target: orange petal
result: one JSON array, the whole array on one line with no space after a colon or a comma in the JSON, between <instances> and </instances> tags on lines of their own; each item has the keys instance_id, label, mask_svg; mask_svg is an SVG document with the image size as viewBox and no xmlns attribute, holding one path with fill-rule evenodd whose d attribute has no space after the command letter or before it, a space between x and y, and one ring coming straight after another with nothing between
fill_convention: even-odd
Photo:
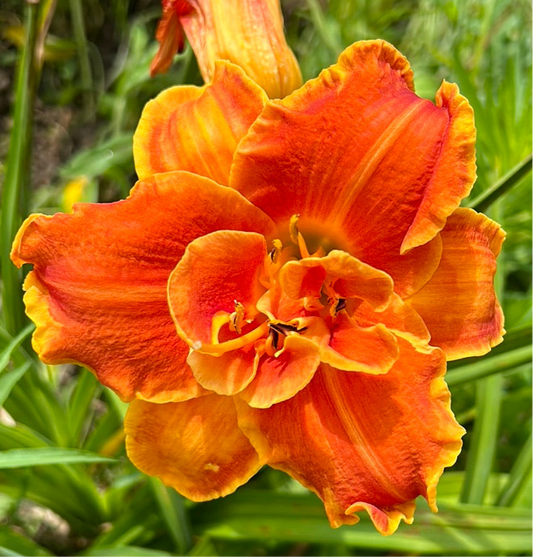
<instances>
[{"instance_id":1,"label":"orange petal","mask_svg":"<svg viewBox=\"0 0 533 557\"><path fill-rule=\"evenodd\" d=\"M342 298L350 298L354 297L366 300L377 309L384 309L389 302L393 289L392 279L385 273L361 262L344 251L333 250L325 257L310 257L297 261L290 261L283 266L279 274L279 280L283 289L288 296L294 299L305 297L320 297L323 284L327 277L332 283L332 289Z\"/></svg>"},{"instance_id":2,"label":"orange petal","mask_svg":"<svg viewBox=\"0 0 533 557\"><path fill-rule=\"evenodd\" d=\"M290 398L306 386L312 378L320 363L319 349L316 343L300 335L290 335L285 340L283 350L274 357L264 354L259 361L256 374L251 384L238 395L251 406L257 408L267 408L275 404Z\"/></svg>"},{"instance_id":3,"label":"orange petal","mask_svg":"<svg viewBox=\"0 0 533 557\"><path fill-rule=\"evenodd\" d=\"M333 321L331 325L331 336L330 343L321 349L321 361L341 370L363 372L373 374L380 374L387 373L398 358L399 352L395 336L391 333L381 324L365 328L361 327L344 312L341 312Z\"/></svg>"},{"instance_id":4,"label":"orange petal","mask_svg":"<svg viewBox=\"0 0 533 557\"><path fill-rule=\"evenodd\" d=\"M224 61L216 64L212 83L204 87L182 86L173 87L164 91L146 105L134 136L134 155L136 170L140 179L158 173L176 170L186 170L210 178L223 185L227 185L232 158L237 145L261 111L266 100L264 92L237 67Z\"/></svg>"},{"instance_id":5,"label":"orange petal","mask_svg":"<svg viewBox=\"0 0 533 557\"><path fill-rule=\"evenodd\" d=\"M222 2L216 0L188 0L195 10L179 18L195 53L204 80L208 82L212 78L215 61L220 59L227 60L243 68L247 75L263 88L271 98L284 97L300 86L302 82L301 74L296 59L286 43L283 31L283 21L279 0L228 0Z\"/></svg>"},{"instance_id":6,"label":"orange petal","mask_svg":"<svg viewBox=\"0 0 533 557\"><path fill-rule=\"evenodd\" d=\"M249 480L262 466L256 452L238 427L235 407L232 398L215 395L210 395L201 398L178 403L154 404L142 401L133 401L127 412L125 423L127 453L133 464L146 474L158 477L167 485L173 488L186 497L195 501L202 501L227 495Z\"/></svg>"},{"instance_id":7,"label":"orange petal","mask_svg":"<svg viewBox=\"0 0 533 557\"><path fill-rule=\"evenodd\" d=\"M24 223L14 242L12 257L15 264L32 263L35 269L27 277L25 302L29 316L38 325L33 340L35 349L43 361L50 364L78 362L92 369L103 384L113 389L126 401L138 397L159 402L188 399L203 393L186 363L188 347L178 336L169 313L167 298L167 280L189 242L202 235L221 228L237 228L267 232L272 226L268 218L233 190L215 184L208 179L181 172L156 176L137 185L127 200L109 204L77 204L72 215L58 214L52 217L33 215Z\"/></svg>"},{"instance_id":8,"label":"orange petal","mask_svg":"<svg viewBox=\"0 0 533 557\"><path fill-rule=\"evenodd\" d=\"M475 134L472 111L455 86L444 84L437 96L437 106L416 96L412 90L412 73L406 60L390 45L382 41L362 41L351 46L340 56L339 62L281 101L269 102L236 151L229 183L273 218L280 225L287 226L292 215L300 214L299 226L305 237L306 228L331 237L333 244L344 243L341 247L362 261L381 270L392 257L397 258L400 252L428 242L444 224L446 218L469 192L475 175L474 146ZM412 275L426 259L426 255L403 262L413 266ZM423 268L424 280L432 273Z\"/></svg>"},{"instance_id":9,"label":"orange petal","mask_svg":"<svg viewBox=\"0 0 533 557\"><path fill-rule=\"evenodd\" d=\"M256 354L253 342L246 347L217 356L191 351L187 361L190 366L197 381L205 388L213 391L221 395L232 395L241 391L251 382L256 372Z\"/></svg>"},{"instance_id":10,"label":"orange petal","mask_svg":"<svg viewBox=\"0 0 533 557\"><path fill-rule=\"evenodd\" d=\"M245 318L253 320L257 314L255 303L265 290L259 282L266 254L266 242L261 234L233 231L218 231L197 239L189 245L183 257L170 277L168 285L168 297L171 313L180 336L194 349L202 352L202 343L211 345L218 340L213 338L213 319L221 314L231 315L235 310L237 304L243 304Z\"/></svg>"},{"instance_id":11,"label":"orange petal","mask_svg":"<svg viewBox=\"0 0 533 557\"><path fill-rule=\"evenodd\" d=\"M430 279L435 272L439 264L442 253L442 241L439 234L437 236L424 245L415 248L404 254L400 254L398 250L392 253L388 250L385 250L385 255L380 255L375 252L372 256L373 265L390 275L394 282L394 291L404 299L412 295L422 288ZM364 258L364 253L359 255ZM353 251L357 252L357 248Z\"/></svg>"},{"instance_id":12,"label":"orange petal","mask_svg":"<svg viewBox=\"0 0 533 557\"><path fill-rule=\"evenodd\" d=\"M499 225L485 216L470 209L457 209L449 219L441 234L443 245L443 252L440 264L432 279L407 302L421 315L431 334L431 344L443 348L449 360L485 354L494 346L502 342L503 328L503 313L496 297L493 282L496 269L496 258L500 251L505 234Z\"/></svg>"},{"instance_id":13,"label":"orange petal","mask_svg":"<svg viewBox=\"0 0 533 557\"><path fill-rule=\"evenodd\" d=\"M361 327L369 327L376 324L383 324L387 330L408 341L419 350L427 351L430 340L430 334L423 320L417 312L415 311L396 294L394 294L390 303L385 310L377 312L367 303L360 304L356 309L353 316L354 321Z\"/></svg>"},{"instance_id":14,"label":"orange petal","mask_svg":"<svg viewBox=\"0 0 533 557\"><path fill-rule=\"evenodd\" d=\"M306 310L302 299L291 299L283 292L277 281L273 286L258 300L257 305L258 310L265 314L271 319L287 322L297 318L306 318L313 314Z\"/></svg>"},{"instance_id":15,"label":"orange petal","mask_svg":"<svg viewBox=\"0 0 533 557\"><path fill-rule=\"evenodd\" d=\"M187 0L162 0L163 15L158 25L156 33L156 39L160 43L160 47L155 57L152 62L150 69L151 76L161 73L166 73L172 63L174 55L184 50L184 36L180 21L180 18L191 11L192 7Z\"/></svg>"},{"instance_id":16,"label":"orange petal","mask_svg":"<svg viewBox=\"0 0 533 557\"><path fill-rule=\"evenodd\" d=\"M446 220L458 206L461 200L468 195L476 178L475 153L476 134L473 111L466 98L460 94L458 86L444 81L436 94L436 107L445 110L448 114L447 132L442 136L439 159L433 171L433 175L427 186L422 202L419 206L416 216L403 241L401 249L402 253L425 243L444 227Z\"/></svg>"},{"instance_id":17,"label":"orange petal","mask_svg":"<svg viewBox=\"0 0 533 557\"><path fill-rule=\"evenodd\" d=\"M426 497L435 511L436 485L444 467L452 465L460 451L463 429L456 423L450 410L449 393L442 377L445 371L445 357L438 348L426 354L419 353L408 343L400 338L401 356L388 374L376 376L366 374L341 372L327 366L317 372L309 385L289 400L260 411L238 402L239 425L264 461L274 467L285 471L317 494L324 502L331 525L353 524L359 520L354 514L360 510L368 511L377 529L385 535L395 531L401 520L412 523L415 499L420 495Z\"/></svg>"}]
</instances>

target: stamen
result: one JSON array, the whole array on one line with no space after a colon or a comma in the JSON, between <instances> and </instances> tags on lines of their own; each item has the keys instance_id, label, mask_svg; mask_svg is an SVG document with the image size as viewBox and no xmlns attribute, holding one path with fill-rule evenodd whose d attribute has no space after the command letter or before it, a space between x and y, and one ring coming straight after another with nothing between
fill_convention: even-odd
<instances>
[{"instance_id":1,"label":"stamen","mask_svg":"<svg viewBox=\"0 0 533 557\"><path fill-rule=\"evenodd\" d=\"M272 346L276 352L278 349L279 335L279 331L275 328L271 326L270 329L269 337L271 341Z\"/></svg>"},{"instance_id":2,"label":"stamen","mask_svg":"<svg viewBox=\"0 0 533 557\"><path fill-rule=\"evenodd\" d=\"M245 312L243 304L234 299L235 310L230 316L229 329L240 334L242 330L242 325L244 321Z\"/></svg>"},{"instance_id":3,"label":"stamen","mask_svg":"<svg viewBox=\"0 0 533 557\"><path fill-rule=\"evenodd\" d=\"M289 225L289 232L291 240L293 243L298 244L298 236L299 232L298 227L299 214L296 214L291 217Z\"/></svg>"},{"instance_id":4,"label":"stamen","mask_svg":"<svg viewBox=\"0 0 533 557\"><path fill-rule=\"evenodd\" d=\"M332 304L330 308L330 314L333 318L337 317L338 313L346 308L346 299L340 298L335 301L333 299Z\"/></svg>"},{"instance_id":5,"label":"stamen","mask_svg":"<svg viewBox=\"0 0 533 557\"><path fill-rule=\"evenodd\" d=\"M274 352L280 349L279 341L281 337L286 337L290 333L300 333L308 329L304 327L299 328L298 326L291 323L275 322L269 322L269 334L267 348L272 348L270 355L274 355Z\"/></svg>"},{"instance_id":6,"label":"stamen","mask_svg":"<svg viewBox=\"0 0 533 557\"><path fill-rule=\"evenodd\" d=\"M306 258L310 257L310 255L304 238L300 232L298 228L299 214L296 214L291 217L289 224L289 232L291 240L294 243L298 246L302 258Z\"/></svg>"},{"instance_id":7,"label":"stamen","mask_svg":"<svg viewBox=\"0 0 533 557\"><path fill-rule=\"evenodd\" d=\"M307 327L297 328L299 326L288 323L277 322L275 323L272 322L268 324L270 328L285 336L291 332L302 332L308 329Z\"/></svg>"},{"instance_id":8,"label":"stamen","mask_svg":"<svg viewBox=\"0 0 533 557\"><path fill-rule=\"evenodd\" d=\"M230 351L239 349L260 339L266 335L269 329L268 322L265 322L255 329L235 339L216 344L203 343L200 341L194 341L190 343L191 348L196 351L203 353L219 356Z\"/></svg>"},{"instance_id":9,"label":"stamen","mask_svg":"<svg viewBox=\"0 0 533 557\"><path fill-rule=\"evenodd\" d=\"M272 241L273 247L269 255L273 264L277 263L278 259L283 247L282 243L279 239L275 239Z\"/></svg>"}]
</instances>

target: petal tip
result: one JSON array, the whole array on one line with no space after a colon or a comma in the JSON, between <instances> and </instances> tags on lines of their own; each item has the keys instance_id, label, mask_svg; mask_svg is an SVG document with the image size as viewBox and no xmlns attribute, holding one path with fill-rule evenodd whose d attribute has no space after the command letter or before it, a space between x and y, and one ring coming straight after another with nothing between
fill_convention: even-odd
<instances>
[{"instance_id":1,"label":"petal tip","mask_svg":"<svg viewBox=\"0 0 533 557\"><path fill-rule=\"evenodd\" d=\"M384 62L389 65L392 70L398 72L400 76L410 90L414 92L414 85L413 72L408 61L393 45L382 39L376 40L365 40L356 42L345 50L339 57L339 63L346 67L353 67L354 53L365 55L372 54L380 61Z\"/></svg>"},{"instance_id":2,"label":"petal tip","mask_svg":"<svg viewBox=\"0 0 533 557\"><path fill-rule=\"evenodd\" d=\"M389 509L380 509L371 504L363 502L357 502L353 504L345 511L346 515L350 515L357 512L366 511L379 533L385 536L390 536L397 530L401 521L407 524L412 524L414 520L414 514L416 506L415 500L407 502Z\"/></svg>"},{"instance_id":3,"label":"petal tip","mask_svg":"<svg viewBox=\"0 0 533 557\"><path fill-rule=\"evenodd\" d=\"M432 178L432 184L433 198L439 195L439 203L435 203L430 194L422 203L414 220L407 232L401 245L400 251L402 255L417 247L426 243L445 227L448 218L458 207L462 199L469 195L477 176L475 144L476 140L476 132L473 109L466 98L460 94L459 87L455 84L444 81L436 94L435 106L439 109L447 110L449 122L446 135L443 139L440 159ZM445 174L453 168L453 175L447 179L445 186L446 195L444 191L438 191L438 186L444 180Z\"/></svg>"}]
</instances>

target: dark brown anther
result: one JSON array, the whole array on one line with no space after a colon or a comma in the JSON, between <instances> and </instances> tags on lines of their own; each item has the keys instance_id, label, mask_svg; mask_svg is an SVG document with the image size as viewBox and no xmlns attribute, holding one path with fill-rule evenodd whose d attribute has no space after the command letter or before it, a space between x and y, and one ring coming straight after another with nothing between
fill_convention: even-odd
<instances>
[{"instance_id":1,"label":"dark brown anther","mask_svg":"<svg viewBox=\"0 0 533 557\"><path fill-rule=\"evenodd\" d=\"M308 329L304 327L299 328L295 325L284 323L277 322L279 323L269 323L270 334L272 338L272 344L277 351L278 347L278 343L280 339L281 334L284 338L291 332L295 332L300 333Z\"/></svg>"},{"instance_id":2,"label":"dark brown anther","mask_svg":"<svg viewBox=\"0 0 533 557\"><path fill-rule=\"evenodd\" d=\"M335 312L337 313L345 309L346 307L346 299L342 299L342 298L338 300L336 305L335 308Z\"/></svg>"}]
</instances>

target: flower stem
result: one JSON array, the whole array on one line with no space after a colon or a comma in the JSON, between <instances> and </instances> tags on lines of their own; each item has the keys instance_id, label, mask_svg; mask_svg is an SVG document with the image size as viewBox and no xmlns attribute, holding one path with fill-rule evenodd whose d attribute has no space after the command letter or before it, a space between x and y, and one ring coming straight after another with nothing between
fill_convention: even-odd
<instances>
[{"instance_id":1,"label":"flower stem","mask_svg":"<svg viewBox=\"0 0 533 557\"><path fill-rule=\"evenodd\" d=\"M2 197L1 226L1 258L3 282L3 303L6 329L14 336L22 327L25 319L20 291L21 285L21 273L10 261L11 244L22 219L26 212L27 195L25 191L29 184L29 161L32 133L32 113L38 74L36 59L36 47L38 24L38 3L27 1L25 5L25 36L16 76L16 96L13 123L6 166L6 175Z\"/></svg>"},{"instance_id":2,"label":"flower stem","mask_svg":"<svg viewBox=\"0 0 533 557\"><path fill-rule=\"evenodd\" d=\"M512 506L524 488L527 488L527 483L531 475L532 465L532 437L531 434L519 454L512 468L507 482L503 488L499 496L496 504L502 506Z\"/></svg>"},{"instance_id":3,"label":"flower stem","mask_svg":"<svg viewBox=\"0 0 533 557\"><path fill-rule=\"evenodd\" d=\"M92 73L85 30L83 10L82 4L80 0L69 0L70 11L73 28L74 36L77 48L80 73L80 80L84 104L85 114L87 118L94 116L93 85Z\"/></svg>"},{"instance_id":4,"label":"flower stem","mask_svg":"<svg viewBox=\"0 0 533 557\"><path fill-rule=\"evenodd\" d=\"M480 212L484 212L496 201L503 195L518 183L532 171L532 156L531 154L519 163L492 186L474 199L468 206L473 209Z\"/></svg>"}]
</instances>

